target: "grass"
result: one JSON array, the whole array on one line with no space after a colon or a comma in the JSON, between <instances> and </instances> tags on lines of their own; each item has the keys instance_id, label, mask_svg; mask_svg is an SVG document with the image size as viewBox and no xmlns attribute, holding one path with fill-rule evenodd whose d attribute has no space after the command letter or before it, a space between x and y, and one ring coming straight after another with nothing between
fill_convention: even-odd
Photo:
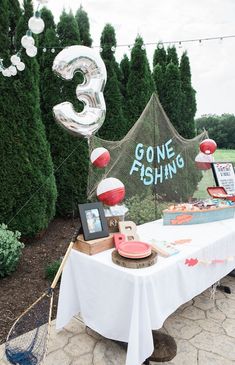
<instances>
[{"instance_id":1,"label":"grass","mask_svg":"<svg viewBox=\"0 0 235 365\"><path fill-rule=\"evenodd\" d=\"M195 192L193 197L196 198L208 198L209 196L206 189L210 186L215 186L215 183L213 175L211 168L210 170L204 171L203 172L203 177L201 181L199 183L197 191ZM216 151L214 155L215 161L221 162L225 161L230 162L234 162L235 164L235 150L229 150L221 149Z\"/></svg>"}]
</instances>

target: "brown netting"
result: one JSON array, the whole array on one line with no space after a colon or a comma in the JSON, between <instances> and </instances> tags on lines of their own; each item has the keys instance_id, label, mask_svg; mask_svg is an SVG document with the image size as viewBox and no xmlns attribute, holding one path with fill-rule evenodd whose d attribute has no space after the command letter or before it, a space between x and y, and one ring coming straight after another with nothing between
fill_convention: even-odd
<instances>
[{"instance_id":1,"label":"brown netting","mask_svg":"<svg viewBox=\"0 0 235 365\"><path fill-rule=\"evenodd\" d=\"M128 207L129 211L126 218L133 220L138 224L153 220L159 218L163 209L172 202L185 202L191 199L197 190L198 184L202 177L202 172L195 167L195 158L199 151L199 144L207 135L206 131L193 139L187 140L181 137L171 123L165 113L156 95L157 94L153 94L145 109L137 121L132 128L122 140L118 141L107 141L94 136L90 141L90 154L96 147L104 147L110 152L111 160L108 166L103 169L99 169L90 164L88 187L88 200L95 200L96 196L96 189L100 181L107 177L116 177L124 183L126 190L126 195L123 203Z\"/></svg>"}]
</instances>

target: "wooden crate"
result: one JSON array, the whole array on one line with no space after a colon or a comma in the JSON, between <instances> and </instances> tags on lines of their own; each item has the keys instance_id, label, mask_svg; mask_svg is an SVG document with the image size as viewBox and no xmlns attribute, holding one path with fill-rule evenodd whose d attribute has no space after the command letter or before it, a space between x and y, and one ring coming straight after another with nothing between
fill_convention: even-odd
<instances>
[{"instance_id":1,"label":"wooden crate","mask_svg":"<svg viewBox=\"0 0 235 365\"><path fill-rule=\"evenodd\" d=\"M108 237L101 238L87 241L85 241L83 235L79 235L77 238L76 242L74 244L73 248L79 251L89 255L93 255L106 250L110 249L114 247L114 243L113 236L111 233Z\"/></svg>"}]
</instances>

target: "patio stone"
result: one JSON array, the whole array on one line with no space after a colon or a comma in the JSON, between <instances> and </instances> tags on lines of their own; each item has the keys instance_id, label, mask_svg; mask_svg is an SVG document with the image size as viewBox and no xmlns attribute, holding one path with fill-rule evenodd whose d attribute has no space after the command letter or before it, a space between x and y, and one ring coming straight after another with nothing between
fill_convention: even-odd
<instances>
[{"instance_id":1,"label":"patio stone","mask_svg":"<svg viewBox=\"0 0 235 365\"><path fill-rule=\"evenodd\" d=\"M235 338L235 319L229 319L231 318L227 319L222 323L222 325L227 335L232 337Z\"/></svg>"},{"instance_id":2,"label":"patio stone","mask_svg":"<svg viewBox=\"0 0 235 365\"><path fill-rule=\"evenodd\" d=\"M219 355L230 360L235 360L235 352L234 339L224 335L220 335L204 331L192 338L190 341L196 348Z\"/></svg>"},{"instance_id":3,"label":"patio stone","mask_svg":"<svg viewBox=\"0 0 235 365\"><path fill-rule=\"evenodd\" d=\"M77 358L85 354L93 352L93 350L95 346L96 340L92 337L85 333L77 335L74 336L70 339L68 344L64 347L64 351L69 355L72 357L76 357Z\"/></svg>"},{"instance_id":4,"label":"patio stone","mask_svg":"<svg viewBox=\"0 0 235 365\"><path fill-rule=\"evenodd\" d=\"M234 363L235 362L226 359L213 353L208 352L200 350L199 349L198 358L198 365L233 365Z\"/></svg>"},{"instance_id":5,"label":"patio stone","mask_svg":"<svg viewBox=\"0 0 235 365\"><path fill-rule=\"evenodd\" d=\"M202 329L193 321L179 316L171 316L165 321L164 326L165 330L166 329L168 334L174 337L174 338L189 339L193 337L197 334L201 332Z\"/></svg>"}]
</instances>

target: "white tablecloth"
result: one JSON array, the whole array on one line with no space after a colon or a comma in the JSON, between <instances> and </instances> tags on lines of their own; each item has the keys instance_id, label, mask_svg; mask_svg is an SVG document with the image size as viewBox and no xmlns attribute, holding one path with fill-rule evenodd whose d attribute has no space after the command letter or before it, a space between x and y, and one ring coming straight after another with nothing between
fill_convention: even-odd
<instances>
[{"instance_id":1,"label":"white tablecloth","mask_svg":"<svg viewBox=\"0 0 235 365\"><path fill-rule=\"evenodd\" d=\"M181 305L200 293L234 269L235 261L227 261L223 263L211 264L198 264L192 267L185 265L185 258L196 258L204 260L223 259L235 255L235 219L205 224L181 226L163 226L162 220L148 223L138 227L138 232L142 241L149 242L153 238L161 240L171 240L191 238L193 242L177 246L181 252L168 258L159 257L157 263L149 268L139 269L129 269L120 267L112 263L110 250L91 256L72 250L62 276L56 325L58 329L66 325L75 314L80 313L86 325L105 337L116 340L128 342L126 365L141 365L145 359L151 355L153 348L152 330L161 328L165 319Z\"/></svg>"}]
</instances>

